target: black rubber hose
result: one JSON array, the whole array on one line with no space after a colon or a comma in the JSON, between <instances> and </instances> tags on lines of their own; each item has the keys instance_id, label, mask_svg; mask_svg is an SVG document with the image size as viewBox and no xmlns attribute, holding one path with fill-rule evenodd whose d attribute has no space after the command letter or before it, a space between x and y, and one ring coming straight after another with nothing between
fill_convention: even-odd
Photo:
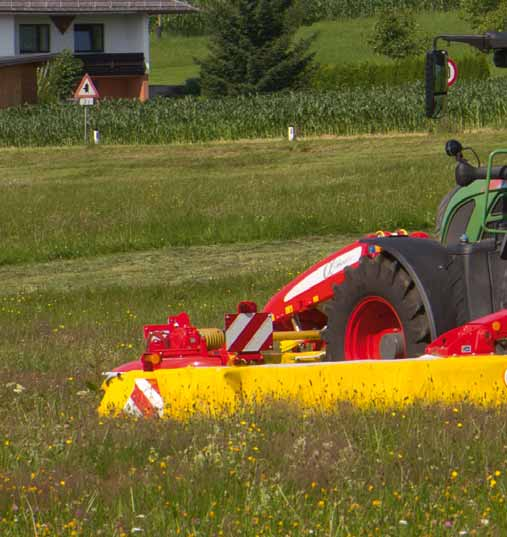
<instances>
[{"instance_id":1,"label":"black rubber hose","mask_svg":"<svg viewBox=\"0 0 507 537\"><path fill-rule=\"evenodd\" d=\"M460 186L468 186L474 181L480 179L486 179L487 175L487 166L475 167L464 161L460 161L456 167L455 174L456 183ZM498 179L507 180L507 166L497 166L492 168L491 179Z\"/></svg>"}]
</instances>

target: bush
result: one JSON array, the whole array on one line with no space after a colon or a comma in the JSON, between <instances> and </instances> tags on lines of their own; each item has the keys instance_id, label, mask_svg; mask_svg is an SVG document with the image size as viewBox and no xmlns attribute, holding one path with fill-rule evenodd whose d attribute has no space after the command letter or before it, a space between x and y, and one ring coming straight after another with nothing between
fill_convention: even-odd
<instances>
[{"instance_id":1,"label":"bush","mask_svg":"<svg viewBox=\"0 0 507 537\"><path fill-rule=\"evenodd\" d=\"M75 57L69 50L64 50L37 70L37 87L38 101L43 104L53 103L64 100L71 97L72 93L82 74L83 62Z\"/></svg>"},{"instance_id":2,"label":"bush","mask_svg":"<svg viewBox=\"0 0 507 537\"><path fill-rule=\"evenodd\" d=\"M315 74L312 85L315 90L322 91L330 91L356 87L369 88L377 86L398 86L404 84L416 82L421 80L424 72L424 57L406 59L384 65L368 62L338 66L322 65ZM490 72L487 57L483 55L468 55L461 59L458 66L459 73L457 82L476 80L484 80L490 77Z\"/></svg>"},{"instance_id":3,"label":"bush","mask_svg":"<svg viewBox=\"0 0 507 537\"><path fill-rule=\"evenodd\" d=\"M376 54L386 56L392 59L400 59L418 55L423 49L423 40L421 36L419 27L412 12L408 11L402 11L396 12L392 10L384 10L380 14L374 28L374 34L369 43Z\"/></svg>"}]
</instances>

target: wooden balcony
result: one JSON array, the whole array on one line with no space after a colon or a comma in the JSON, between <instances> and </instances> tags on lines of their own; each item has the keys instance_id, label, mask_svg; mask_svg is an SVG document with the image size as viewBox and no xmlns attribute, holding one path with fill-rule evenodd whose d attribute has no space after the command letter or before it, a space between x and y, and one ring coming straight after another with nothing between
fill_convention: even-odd
<instances>
[{"instance_id":1,"label":"wooden balcony","mask_svg":"<svg viewBox=\"0 0 507 537\"><path fill-rule=\"evenodd\" d=\"M144 75L146 71L145 61L143 53L124 53L110 54L75 54L76 57L83 61L83 71L87 73L91 76L135 76Z\"/></svg>"}]
</instances>

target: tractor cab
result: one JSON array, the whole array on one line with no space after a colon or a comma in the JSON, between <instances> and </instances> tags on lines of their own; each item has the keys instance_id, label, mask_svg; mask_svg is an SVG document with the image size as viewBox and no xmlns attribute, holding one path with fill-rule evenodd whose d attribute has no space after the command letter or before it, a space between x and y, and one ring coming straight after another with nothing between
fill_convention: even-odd
<instances>
[{"instance_id":1,"label":"tractor cab","mask_svg":"<svg viewBox=\"0 0 507 537\"><path fill-rule=\"evenodd\" d=\"M490 156L490 164L482 167L476 152L471 148L464 148L458 140L450 140L446 143L445 150L447 155L456 159L455 179L457 184L454 189L445 196L440 205L437 214L436 225L440 240L446 247L462 242L466 243L475 242L488 238L495 238L507 230L507 166L492 166L494 156L507 152L502 150L496 151ZM462 154L466 151L472 152L477 160L477 166L473 166Z\"/></svg>"},{"instance_id":2,"label":"tractor cab","mask_svg":"<svg viewBox=\"0 0 507 537\"><path fill-rule=\"evenodd\" d=\"M495 166L498 155L506 154L507 150L498 150L491 153L486 166L482 166L477 153L471 148L465 148L456 140L448 140L445 148L447 155L456 159L455 179L456 187L442 200L437 213L437 229L441 243L447 247L461 243L475 243L487 239L494 239L500 243L507 232L507 165ZM425 70L425 110L428 118L435 119L444 115L447 107L449 76L449 61L447 51L438 47L439 41L465 43L485 53L492 52L495 67L507 68L507 32L488 32L481 35L453 35L449 34L438 36L433 40L433 50L427 52ZM465 151L471 152L477 163L476 167L463 156Z\"/></svg>"}]
</instances>

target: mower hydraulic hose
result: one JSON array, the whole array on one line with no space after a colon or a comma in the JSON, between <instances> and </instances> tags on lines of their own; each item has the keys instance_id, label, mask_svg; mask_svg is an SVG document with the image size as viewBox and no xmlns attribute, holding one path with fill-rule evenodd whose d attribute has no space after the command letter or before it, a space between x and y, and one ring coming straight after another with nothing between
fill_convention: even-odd
<instances>
[{"instance_id":1,"label":"mower hydraulic hose","mask_svg":"<svg viewBox=\"0 0 507 537\"><path fill-rule=\"evenodd\" d=\"M225 345L225 335L222 329L215 328L205 328L203 329L199 329L199 332L204 339L205 339L208 350L215 350L220 348Z\"/></svg>"},{"instance_id":2,"label":"mower hydraulic hose","mask_svg":"<svg viewBox=\"0 0 507 537\"><path fill-rule=\"evenodd\" d=\"M273 332L273 341L304 340L319 341L322 339L320 330L305 330L303 331L281 331ZM216 328L202 328L198 331L205 340L208 350L215 350L220 348L225 345L225 335L223 330Z\"/></svg>"}]
</instances>

